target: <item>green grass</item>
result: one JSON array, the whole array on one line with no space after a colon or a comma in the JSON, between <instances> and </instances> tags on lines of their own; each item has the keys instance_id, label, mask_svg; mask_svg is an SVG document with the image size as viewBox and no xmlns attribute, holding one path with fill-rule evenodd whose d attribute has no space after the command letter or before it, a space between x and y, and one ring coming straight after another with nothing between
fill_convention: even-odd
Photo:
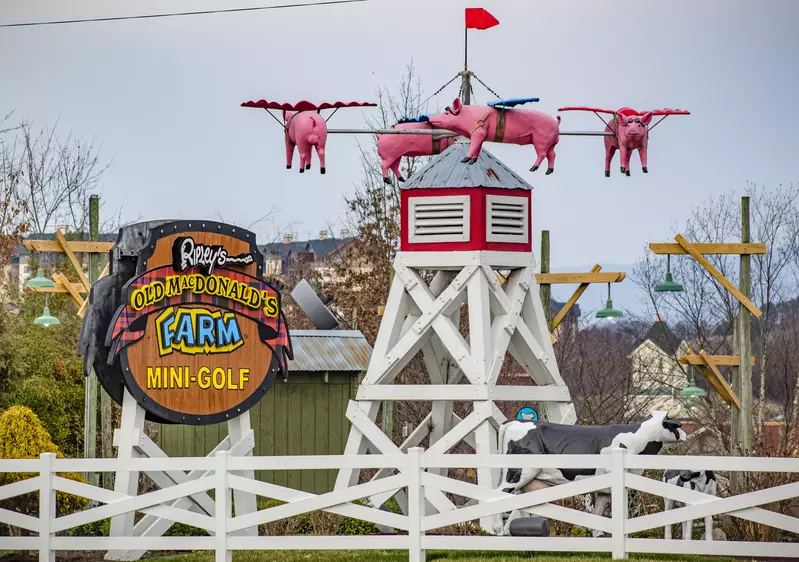
<instances>
[{"instance_id":1,"label":"green grass","mask_svg":"<svg viewBox=\"0 0 799 562\"><path fill-rule=\"evenodd\" d=\"M246 551L233 553L233 562L404 562L408 560L407 551ZM604 562L610 560L610 554L587 555L580 553L539 553L529 557L523 553L489 552L427 551L427 561L493 562L559 562L567 558L569 562ZM733 562L731 558L681 555L643 555L631 554L629 559L650 562ZM212 562L215 556L210 550L188 554L161 558L148 558L146 562Z\"/></svg>"}]
</instances>

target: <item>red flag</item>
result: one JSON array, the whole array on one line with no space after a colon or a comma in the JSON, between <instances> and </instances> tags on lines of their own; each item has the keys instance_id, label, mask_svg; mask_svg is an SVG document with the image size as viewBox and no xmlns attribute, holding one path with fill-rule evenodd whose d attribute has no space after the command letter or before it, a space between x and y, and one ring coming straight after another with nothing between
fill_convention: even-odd
<instances>
[{"instance_id":1,"label":"red flag","mask_svg":"<svg viewBox=\"0 0 799 562\"><path fill-rule=\"evenodd\" d=\"M496 18L483 8L465 8L465 21L467 29L471 28L483 30L490 28L499 24L499 22Z\"/></svg>"}]
</instances>

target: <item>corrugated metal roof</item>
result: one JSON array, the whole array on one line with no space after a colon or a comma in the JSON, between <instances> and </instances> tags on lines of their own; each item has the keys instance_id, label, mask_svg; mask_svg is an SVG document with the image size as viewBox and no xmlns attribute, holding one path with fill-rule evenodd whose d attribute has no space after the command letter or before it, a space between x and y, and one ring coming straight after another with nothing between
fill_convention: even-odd
<instances>
[{"instance_id":1,"label":"corrugated metal roof","mask_svg":"<svg viewBox=\"0 0 799 562\"><path fill-rule=\"evenodd\" d=\"M494 156L483 147L476 163L472 164L466 164L461 162L466 156L470 142L463 140L459 140L453 144L441 154L416 173L403 184L401 189L481 187L494 188L521 189L532 190L533 187Z\"/></svg>"},{"instance_id":2,"label":"corrugated metal roof","mask_svg":"<svg viewBox=\"0 0 799 562\"><path fill-rule=\"evenodd\" d=\"M371 347L361 332L353 330L290 330L294 359L288 362L289 377L292 372L354 371L358 372L367 370L372 351Z\"/></svg>"}]
</instances>

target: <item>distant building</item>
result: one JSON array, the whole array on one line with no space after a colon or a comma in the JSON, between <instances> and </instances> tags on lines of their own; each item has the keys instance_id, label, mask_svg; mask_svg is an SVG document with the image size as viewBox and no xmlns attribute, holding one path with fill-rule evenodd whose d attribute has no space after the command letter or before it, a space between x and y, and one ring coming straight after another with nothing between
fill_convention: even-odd
<instances>
[{"instance_id":1,"label":"distant building","mask_svg":"<svg viewBox=\"0 0 799 562\"><path fill-rule=\"evenodd\" d=\"M295 241L293 235L285 234L282 242L269 243L258 247L265 254L265 274L285 277L291 277L297 274L305 275L311 271L320 275L323 281L328 281L332 273L330 264L333 259L345 252L355 238L351 236L347 230L342 230L339 237L328 237L327 231L321 231L318 238L304 241Z\"/></svg>"},{"instance_id":2,"label":"distant building","mask_svg":"<svg viewBox=\"0 0 799 562\"><path fill-rule=\"evenodd\" d=\"M662 317L658 317L640 343L629 355L632 371L632 384L635 394L630 406L635 412L647 409L670 409L677 404L676 398L681 390L687 386L690 376L687 366L681 365L677 357L687 353L688 343L676 337Z\"/></svg>"}]
</instances>

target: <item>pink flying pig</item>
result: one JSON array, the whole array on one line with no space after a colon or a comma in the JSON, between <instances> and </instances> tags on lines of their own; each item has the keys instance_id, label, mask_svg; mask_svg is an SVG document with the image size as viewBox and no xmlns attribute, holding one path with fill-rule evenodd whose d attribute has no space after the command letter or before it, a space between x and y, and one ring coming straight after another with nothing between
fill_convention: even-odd
<instances>
[{"instance_id":1,"label":"pink flying pig","mask_svg":"<svg viewBox=\"0 0 799 562\"><path fill-rule=\"evenodd\" d=\"M293 104L262 100L256 101L248 101L241 104L242 107L257 108L265 109L283 128L285 139L287 169L291 169L295 146L300 154L300 174L311 167L312 148L315 148L319 158L321 174L325 174L325 149L328 131L325 118L321 114L321 110L332 109L336 111L341 108L364 107L375 107L376 103L366 102L324 102L318 105L304 100ZM283 118L282 122L270 111L274 109L282 111Z\"/></svg>"},{"instance_id":2,"label":"pink flying pig","mask_svg":"<svg viewBox=\"0 0 799 562\"><path fill-rule=\"evenodd\" d=\"M402 157L410 157L436 155L441 153L455 141L457 137L434 138L434 135L420 134L377 134L377 140L378 154L381 159L381 167L384 183L390 183L387 171L392 170L397 180L401 182L405 181L401 174L399 166ZM415 119L402 120L391 128L405 130L433 129L432 125L422 117Z\"/></svg>"},{"instance_id":3,"label":"pink flying pig","mask_svg":"<svg viewBox=\"0 0 799 562\"><path fill-rule=\"evenodd\" d=\"M470 146L465 159L461 162L474 164L485 141L524 145L533 144L537 157L530 171L536 171L546 157L548 166L546 175L554 172L555 153L554 149L559 140L559 129L560 117L554 118L539 111L524 109L510 109L515 105L529 101L538 101L536 97L519 100L506 100L502 102L495 102L487 106L463 105L460 99L455 99L451 107L447 107L443 113L428 118L433 127L448 130L470 138Z\"/></svg>"},{"instance_id":4,"label":"pink flying pig","mask_svg":"<svg viewBox=\"0 0 799 562\"><path fill-rule=\"evenodd\" d=\"M300 174L311 167L312 146L316 149L319 160L321 174L325 174L325 148L327 137L327 128L325 120L321 115L313 111L294 112L284 111L285 135L287 169L291 169L295 147L297 147L300 157Z\"/></svg>"},{"instance_id":5,"label":"pink flying pig","mask_svg":"<svg viewBox=\"0 0 799 562\"><path fill-rule=\"evenodd\" d=\"M615 111L603 109L579 106L559 108L559 111L577 110L594 112L606 125L605 131L613 133L604 137L605 153L605 177L610 177L610 166L616 150L620 150L620 167L621 173L630 176L630 159L633 151L638 150L643 173L648 173L647 161L648 139L649 130L653 128L669 115L689 115L689 111L668 109L640 112L628 107L624 107ZM614 117L607 123L598 113L612 114ZM653 116L664 116L650 127Z\"/></svg>"}]
</instances>

